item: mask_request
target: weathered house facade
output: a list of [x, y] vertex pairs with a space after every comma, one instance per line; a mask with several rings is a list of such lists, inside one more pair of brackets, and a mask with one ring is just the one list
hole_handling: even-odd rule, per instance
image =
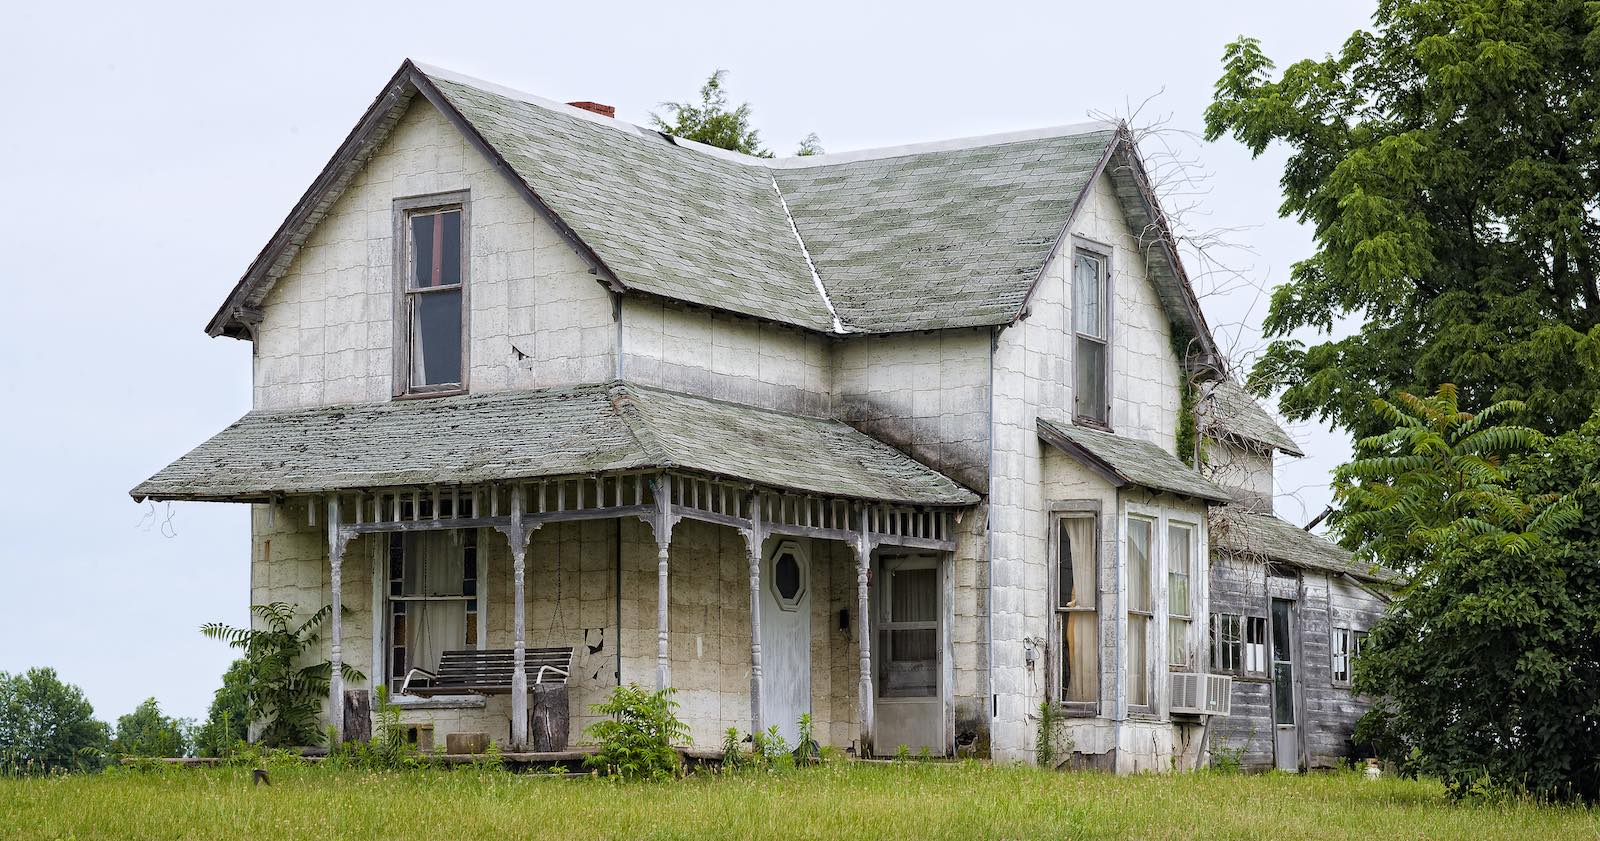
[[[135, 499], [242, 502], [252, 505], [252, 602], [335, 607], [324, 654], [366, 675], [349, 686], [335, 679], [326, 717], [347, 733], [346, 695], [386, 685], [409, 721], [436, 733], [481, 732], [514, 749], [529, 745], [529, 690], [547, 677], [529, 652], [566, 649], [573, 733], [594, 719], [589, 708], [620, 682], [674, 687], [696, 744], [776, 725], [792, 740], [799, 715], [811, 714], [819, 741], [865, 754], [910, 750], [1033, 758], [1040, 703], [1056, 704], [1074, 763], [1123, 771], [1194, 766], [1205, 715], [1174, 713], [1173, 675], [1208, 672], [1218, 509], [1237, 495], [1179, 458], [1185, 386], [1227, 377], [1126, 128], [1097, 124], [810, 158], [762, 160], [701, 146], [594, 113], [406, 62], [222, 305], [207, 330], [254, 343], [254, 407], [245, 417], [133, 489]], [[408, 679], [438, 671], [448, 651], [505, 652], [508, 692], [407, 693]]]
[[1370, 706], [1350, 689], [1354, 660], [1386, 608], [1395, 579], [1392, 575], [1358, 564], [1346, 550], [1274, 515], [1273, 455], [1303, 456], [1295, 442], [1235, 384], [1225, 381], [1207, 385], [1197, 410], [1205, 455], [1201, 472], [1233, 492], [1235, 503], [1212, 510], [1213, 551], [1210, 588], [1210, 672], [1232, 676], [1231, 715], [1215, 720], [1208, 744], [1214, 759], [1226, 752], [1245, 769], [1299, 770], [1344, 765], [1362, 753], [1351, 741], [1356, 721]]

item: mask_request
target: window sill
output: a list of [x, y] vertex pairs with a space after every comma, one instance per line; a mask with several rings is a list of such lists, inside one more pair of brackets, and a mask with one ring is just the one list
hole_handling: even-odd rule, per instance
[[428, 697], [397, 695], [391, 699], [391, 704], [396, 708], [402, 710], [443, 710], [466, 709], [482, 709], [486, 707], [487, 698], [473, 695], [455, 696], [438, 696]]
[[413, 391], [395, 395], [391, 398], [396, 401], [411, 400], [421, 400], [464, 395], [468, 393], [466, 388], [462, 387], [445, 390], [429, 391]]
[[1112, 434], [1113, 430], [1109, 423], [1086, 417], [1074, 416], [1074, 424]]
[[1096, 718], [1100, 716], [1098, 704], [1090, 702], [1058, 702], [1054, 705], [1059, 715], [1068, 718]]

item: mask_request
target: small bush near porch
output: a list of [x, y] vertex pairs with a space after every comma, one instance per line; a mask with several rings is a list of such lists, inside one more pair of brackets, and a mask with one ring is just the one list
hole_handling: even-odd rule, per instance
[[1438, 784], [1391, 779], [1369, 782], [1352, 773], [1298, 776], [1202, 774], [1122, 778], [1090, 773], [1048, 773], [1033, 768], [911, 763], [897, 765], [840, 763], [798, 771], [718, 777], [701, 774], [665, 783], [631, 783], [471, 769], [371, 773], [294, 765], [273, 766], [271, 787], [252, 787], [250, 768], [115, 770], [104, 774], [0, 780], [0, 836], [10, 839], [61, 838], [569, 838], [1003, 838], [1518, 838], [1594, 840], [1598, 829], [1595, 811], [1518, 802], [1490, 804], [1452, 803]]

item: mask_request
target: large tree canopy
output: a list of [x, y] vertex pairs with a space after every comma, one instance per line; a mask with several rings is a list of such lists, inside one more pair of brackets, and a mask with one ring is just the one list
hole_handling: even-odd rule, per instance
[[[1231, 135], [1259, 155], [1276, 141], [1290, 148], [1281, 213], [1312, 225], [1317, 249], [1273, 295], [1264, 327], [1271, 342], [1251, 378], [1263, 392], [1284, 387], [1280, 407], [1291, 418], [1321, 417], [1362, 437], [1382, 430], [1370, 400], [1402, 390], [1428, 394], [1445, 382], [1458, 384], [1463, 409], [1478, 410], [1503, 399], [1525, 403], [1524, 423], [1550, 432], [1574, 429], [1589, 417], [1600, 389], [1600, 248], [1600, 4], [1579, 0], [1381, 0], [1372, 30], [1353, 33], [1339, 54], [1295, 63], [1273, 81], [1273, 66], [1254, 39], [1240, 38], [1225, 49], [1224, 72], [1205, 118], [1208, 139]], [[1338, 340], [1330, 338], [1335, 323], [1348, 315], [1365, 321], [1358, 333]], [[1309, 347], [1294, 338], [1308, 327], [1321, 339]]]

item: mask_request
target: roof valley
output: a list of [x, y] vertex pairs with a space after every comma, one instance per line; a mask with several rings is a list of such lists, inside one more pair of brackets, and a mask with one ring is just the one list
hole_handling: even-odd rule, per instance
[[847, 332], [835, 308], [824, 283], [818, 272], [810, 252], [800, 231], [776, 177], [769, 174], [773, 189], [777, 196], [786, 218], [804, 259], [818, 293], [832, 320], [834, 333], [841, 334]]

